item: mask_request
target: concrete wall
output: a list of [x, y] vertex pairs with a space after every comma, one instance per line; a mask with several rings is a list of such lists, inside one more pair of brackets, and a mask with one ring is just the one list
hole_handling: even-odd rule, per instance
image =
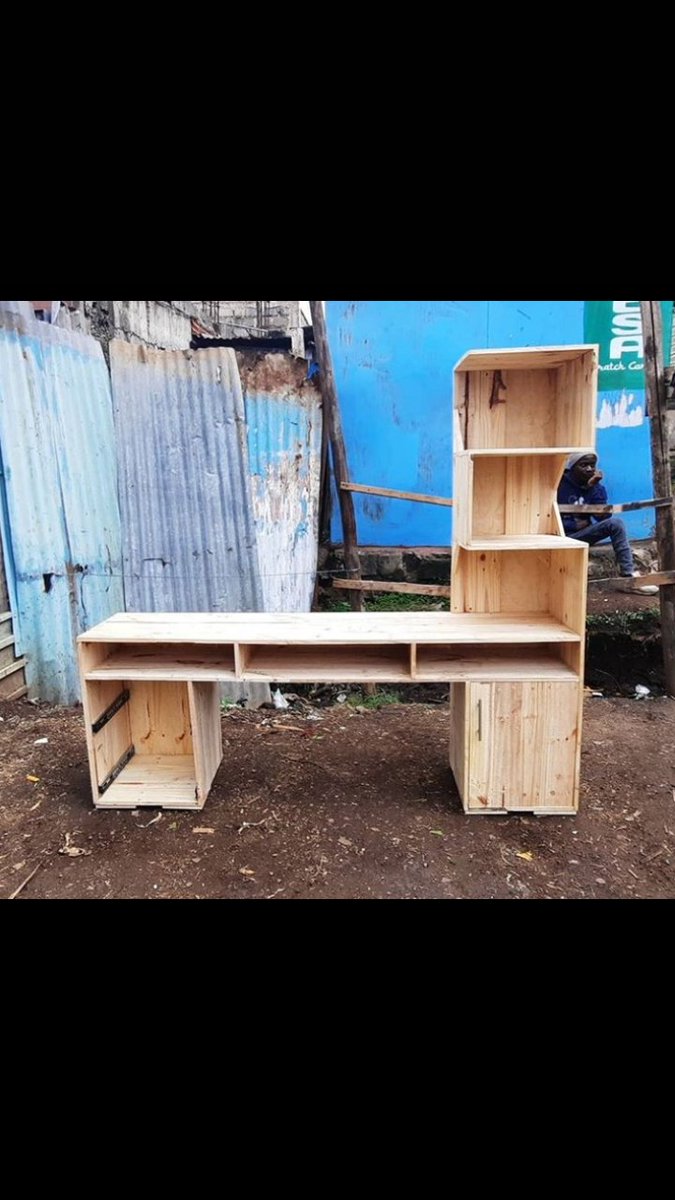
[[194, 335], [230, 340], [237, 339], [290, 337], [292, 353], [302, 356], [304, 349], [302, 327], [306, 323], [306, 314], [299, 301], [84, 300], [80, 301], [33, 301], [33, 307], [58, 326], [90, 333], [102, 343], [107, 358], [107, 346], [112, 337], [158, 349], [188, 349]]

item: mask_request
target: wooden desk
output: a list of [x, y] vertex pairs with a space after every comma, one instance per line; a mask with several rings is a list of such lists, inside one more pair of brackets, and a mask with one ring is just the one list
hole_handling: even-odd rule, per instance
[[[579, 647], [581, 636], [549, 613], [412, 613], [268, 614], [117, 614], [77, 638], [93, 800], [96, 807], [129, 808], [146, 805], [168, 808], [202, 809], [222, 758], [219, 687], [221, 681], [380, 683], [460, 682], [468, 685], [466, 711], [452, 713], [451, 730], [455, 776], [470, 762], [481, 762], [485, 780], [462, 779], [466, 811], [505, 811], [505, 788], [511, 787], [509, 811], [575, 812], [576, 708], [580, 680], [568, 648]], [[547, 714], [544, 744], [536, 716], [540, 709]], [[559, 713], [551, 730], [551, 706]]]

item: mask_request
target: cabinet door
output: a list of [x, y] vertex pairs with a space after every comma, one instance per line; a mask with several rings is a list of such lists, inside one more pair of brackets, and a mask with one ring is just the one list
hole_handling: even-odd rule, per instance
[[467, 685], [466, 702], [467, 755], [464, 803], [466, 811], [575, 811], [578, 803], [578, 739], [580, 687], [574, 682], [525, 682], [521, 683], [473, 684]]

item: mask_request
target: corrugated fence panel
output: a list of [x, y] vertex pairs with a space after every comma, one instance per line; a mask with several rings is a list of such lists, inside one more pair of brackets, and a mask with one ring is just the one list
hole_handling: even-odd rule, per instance
[[231, 349], [218, 348], [196, 351], [169, 351], [155, 350], [114, 340], [110, 344], [115, 420], [118, 444], [126, 605], [129, 611], [262, 611], [263, 599], [251, 502], [243, 399], [235, 355]]
[[245, 399], [252, 492], [265, 612], [310, 612], [314, 592], [317, 562], [322, 414], [320, 390], [307, 379], [307, 364], [286, 354], [263, 354], [251, 360], [245, 355], [240, 356], [240, 368]]
[[0, 315], [0, 432], [9, 528], [9, 583], [16, 596], [15, 627], [17, 650], [27, 656], [26, 674], [30, 692], [54, 703], [72, 703], [80, 696], [74, 642], [77, 634], [124, 607], [121, 574], [119, 513], [117, 500], [114, 440], [109, 379], [101, 348], [93, 338], [6, 313]]

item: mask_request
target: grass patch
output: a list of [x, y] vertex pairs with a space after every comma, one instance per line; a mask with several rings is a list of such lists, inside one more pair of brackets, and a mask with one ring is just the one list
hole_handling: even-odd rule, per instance
[[633, 611], [624, 611], [612, 613], [592, 614], [587, 615], [587, 630], [589, 634], [623, 635], [642, 639], [660, 637], [661, 630], [660, 621], [660, 611], [657, 607]]
[[[449, 600], [443, 597], [398, 593], [368, 593], [365, 597], [365, 610], [374, 612], [397, 611], [422, 611], [427, 610], [436, 611], [449, 610]], [[348, 599], [338, 598], [340, 594], [332, 589], [327, 589], [320, 595], [319, 606], [322, 611], [347, 612], [352, 610]]]
[[349, 694], [346, 703], [354, 707], [360, 707], [376, 710], [389, 705], [402, 703], [398, 692], [384, 691], [371, 696], [365, 696], [359, 692]]

